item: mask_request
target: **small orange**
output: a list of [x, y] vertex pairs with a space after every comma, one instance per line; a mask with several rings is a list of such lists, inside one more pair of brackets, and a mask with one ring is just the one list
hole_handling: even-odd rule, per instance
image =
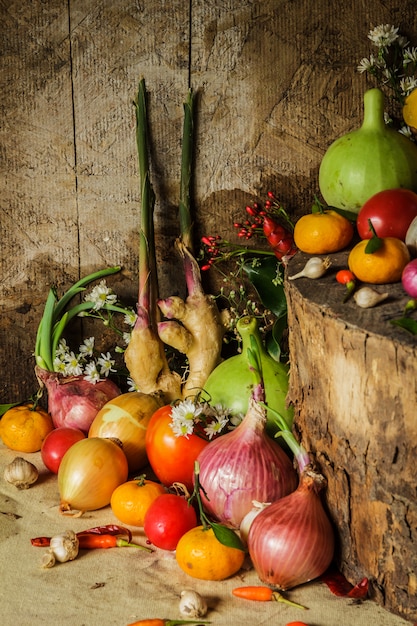
[[219, 542], [211, 528], [205, 530], [203, 526], [197, 526], [184, 534], [179, 541], [176, 548], [176, 559], [178, 564], [182, 570], [193, 578], [216, 581], [223, 580], [237, 573], [243, 564], [245, 556], [244, 552], [238, 549], [229, 547]]
[[0, 421], [0, 436], [4, 444], [11, 449], [16, 451], [30, 453], [39, 451], [45, 438], [54, 428], [52, 419], [48, 412], [41, 408], [33, 409], [34, 405], [30, 403], [14, 406], [4, 413]]
[[143, 527], [145, 515], [148, 509], [155, 499], [166, 492], [165, 488], [159, 483], [153, 481], [145, 480], [143, 476], [138, 478], [128, 481], [120, 485], [113, 491], [110, 502], [111, 508], [114, 514], [122, 523], [133, 526]]
[[408, 126], [412, 128], [417, 129], [417, 89], [415, 89], [406, 97], [402, 112], [404, 121]]
[[351, 222], [346, 218], [335, 211], [330, 209], [319, 212], [314, 212], [303, 216], [299, 218], [295, 225], [294, 232], [294, 241], [299, 250], [308, 254], [326, 254], [339, 251], [346, 247], [352, 240], [354, 232], [354, 228]]
[[366, 253], [365, 249], [370, 240], [363, 240], [354, 246], [349, 255], [348, 260], [349, 268], [360, 281], [372, 284], [381, 284], [399, 282], [404, 268], [411, 258], [406, 244], [397, 238], [387, 237], [381, 239], [382, 243], [381, 247], [372, 253]]

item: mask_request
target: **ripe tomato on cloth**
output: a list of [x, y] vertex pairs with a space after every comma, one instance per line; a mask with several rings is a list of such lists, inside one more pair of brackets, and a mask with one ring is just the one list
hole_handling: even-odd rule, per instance
[[144, 530], [145, 534], [151, 543], [162, 549], [171, 551], [175, 549], [179, 541], [184, 534], [193, 528], [197, 526], [197, 515], [192, 505], [182, 496], [174, 494], [164, 494], [155, 499], [146, 512], [144, 522]]
[[375, 194], [365, 202], [358, 214], [357, 221], [357, 228], [359, 236], [363, 239], [370, 239], [373, 234], [369, 223], [369, 219], [378, 237], [382, 238], [387, 237], [393, 237], [405, 241], [407, 230], [413, 220], [417, 215], [417, 194], [410, 190], [402, 188], [384, 190]]
[[41, 449], [41, 458], [47, 469], [53, 473], [57, 474], [62, 459], [67, 450], [75, 443], [85, 438], [85, 434], [81, 430], [70, 427], [58, 427], [50, 432], [44, 440]]
[[183, 483], [191, 493], [193, 488], [194, 463], [203, 448], [208, 445], [208, 441], [194, 433], [186, 436], [179, 436], [175, 435], [170, 425], [172, 423], [171, 416], [172, 408], [169, 404], [157, 410], [153, 415], [147, 427], [145, 444], [148, 460], [157, 478], [165, 485], [169, 487], [175, 482]]

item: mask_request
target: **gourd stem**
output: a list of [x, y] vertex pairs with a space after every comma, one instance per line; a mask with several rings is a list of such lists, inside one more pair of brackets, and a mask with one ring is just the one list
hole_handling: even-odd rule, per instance
[[381, 132], [385, 130], [384, 110], [384, 94], [379, 89], [375, 88], [365, 92], [364, 97], [364, 117], [361, 129], [370, 130]]

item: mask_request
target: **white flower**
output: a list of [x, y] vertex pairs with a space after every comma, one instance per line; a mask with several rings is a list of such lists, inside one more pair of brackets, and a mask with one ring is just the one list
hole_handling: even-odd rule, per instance
[[83, 344], [79, 346], [79, 350], [80, 354], [84, 357], [88, 357], [93, 355], [94, 343], [95, 339], [94, 337], [90, 337], [90, 338], [84, 340]]
[[132, 311], [127, 311], [124, 317], [124, 323], [132, 327], [135, 325], [137, 318], [137, 313], [134, 312], [136, 311], [130, 310]]
[[413, 134], [409, 126], [403, 126], [398, 132], [402, 134], [408, 138], [409, 139], [413, 138]]
[[59, 342], [55, 353], [57, 358], [62, 359], [63, 359], [68, 352], [68, 347], [65, 338], [62, 338]]
[[107, 354], [101, 353], [101, 356], [97, 360], [97, 365], [99, 369], [101, 375], [108, 376], [110, 372], [115, 372], [116, 370], [112, 368], [115, 362], [112, 358], [110, 352], [107, 352]]
[[131, 333], [127, 332], [123, 332], [123, 340], [126, 345], [129, 345], [131, 338]]
[[171, 413], [171, 422], [170, 426], [176, 436], [187, 436], [193, 432], [195, 420], [202, 412], [204, 408], [200, 405], [195, 403], [190, 400], [185, 400], [173, 407]]
[[389, 46], [393, 43], [399, 39], [398, 32], [399, 28], [388, 24], [380, 25], [376, 27], [369, 32], [368, 37], [377, 47], [381, 48], [385, 48]]
[[71, 375], [75, 376], [82, 375], [83, 371], [82, 367], [77, 357], [74, 352], [69, 352], [65, 357], [66, 368], [65, 371], [67, 375]]
[[228, 416], [215, 416], [212, 421], [208, 423], [204, 430], [209, 439], [211, 440], [213, 436], [219, 434], [228, 423]]
[[417, 61], [417, 50], [416, 46], [411, 48], [406, 48], [403, 53], [403, 62], [405, 66], [411, 62], [416, 63]]
[[56, 357], [53, 363], [54, 371], [58, 372], [62, 374], [65, 374], [66, 370], [66, 365], [64, 361], [62, 360], [57, 356]]
[[401, 78], [400, 85], [401, 93], [406, 96], [410, 94], [416, 87], [417, 89], [417, 79], [414, 77], [409, 76], [411, 77], [406, 77], [402, 79]]
[[115, 304], [117, 301], [117, 295], [113, 293], [111, 289], [107, 286], [105, 280], [101, 280], [99, 284], [94, 287], [90, 293], [85, 296], [85, 301], [92, 302], [94, 310], [98, 310], [102, 308], [107, 304]]
[[84, 372], [84, 378], [89, 382], [95, 384], [95, 383], [100, 381], [100, 374], [94, 361], [90, 361], [85, 367]]
[[128, 377], [127, 380], [128, 387], [128, 391], [130, 391], [135, 392], [133, 391], [138, 391], [138, 388], [136, 384], [133, 380], [132, 378]]

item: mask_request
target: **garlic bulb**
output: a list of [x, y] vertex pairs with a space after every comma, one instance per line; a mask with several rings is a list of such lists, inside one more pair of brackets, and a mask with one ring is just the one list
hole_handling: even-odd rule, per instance
[[50, 541], [50, 550], [53, 554], [56, 560], [62, 563], [73, 560], [77, 557], [79, 549], [79, 541], [75, 532], [71, 530], [69, 530], [64, 533], [52, 537]]
[[182, 616], [185, 617], [197, 618], [204, 617], [207, 613], [208, 608], [205, 600], [200, 594], [193, 590], [183, 590], [180, 595], [179, 611]]
[[252, 502], [253, 507], [244, 517], [240, 525], [239, 530], [239, 534], [240, 538], [245, 546], [247, 545], [247, 540], [250, 528], [251, 525], [254, 519], [263, 509], [271, 504], [270, 502], [266, 503], [262, 503], [254, 500]]
[[362, 308], [371, 308], [388, 298], [389, 294], [386, 292], [380, 293], [372, 288], [368, 287], [363, 287], [354, 293], [353, 297], [357, 305]]
[[406, 233], [405, 242], [408, 248], [411, 257], [413, 258], [417, 257], [417, 217], [415, 217], [410, 224]]
[[12, 462], [5, 467], [4, 472], [4, 478], [5, 480], [19, 489], [27, 489], [38, 480], [38, 471], [35, 465], [21, 457], [16, 457]]
[[304, 277], [312, 279], [316, 279], [322, 277], [326, 272], [330, 266], [331, 262], [329, 257], [322, 258], [318, 257], [311, 257], [306, 263], [304, 267], [301, 271], [294, 275], [287, 278], [290, 280], [294, 280], [298, 278]]

